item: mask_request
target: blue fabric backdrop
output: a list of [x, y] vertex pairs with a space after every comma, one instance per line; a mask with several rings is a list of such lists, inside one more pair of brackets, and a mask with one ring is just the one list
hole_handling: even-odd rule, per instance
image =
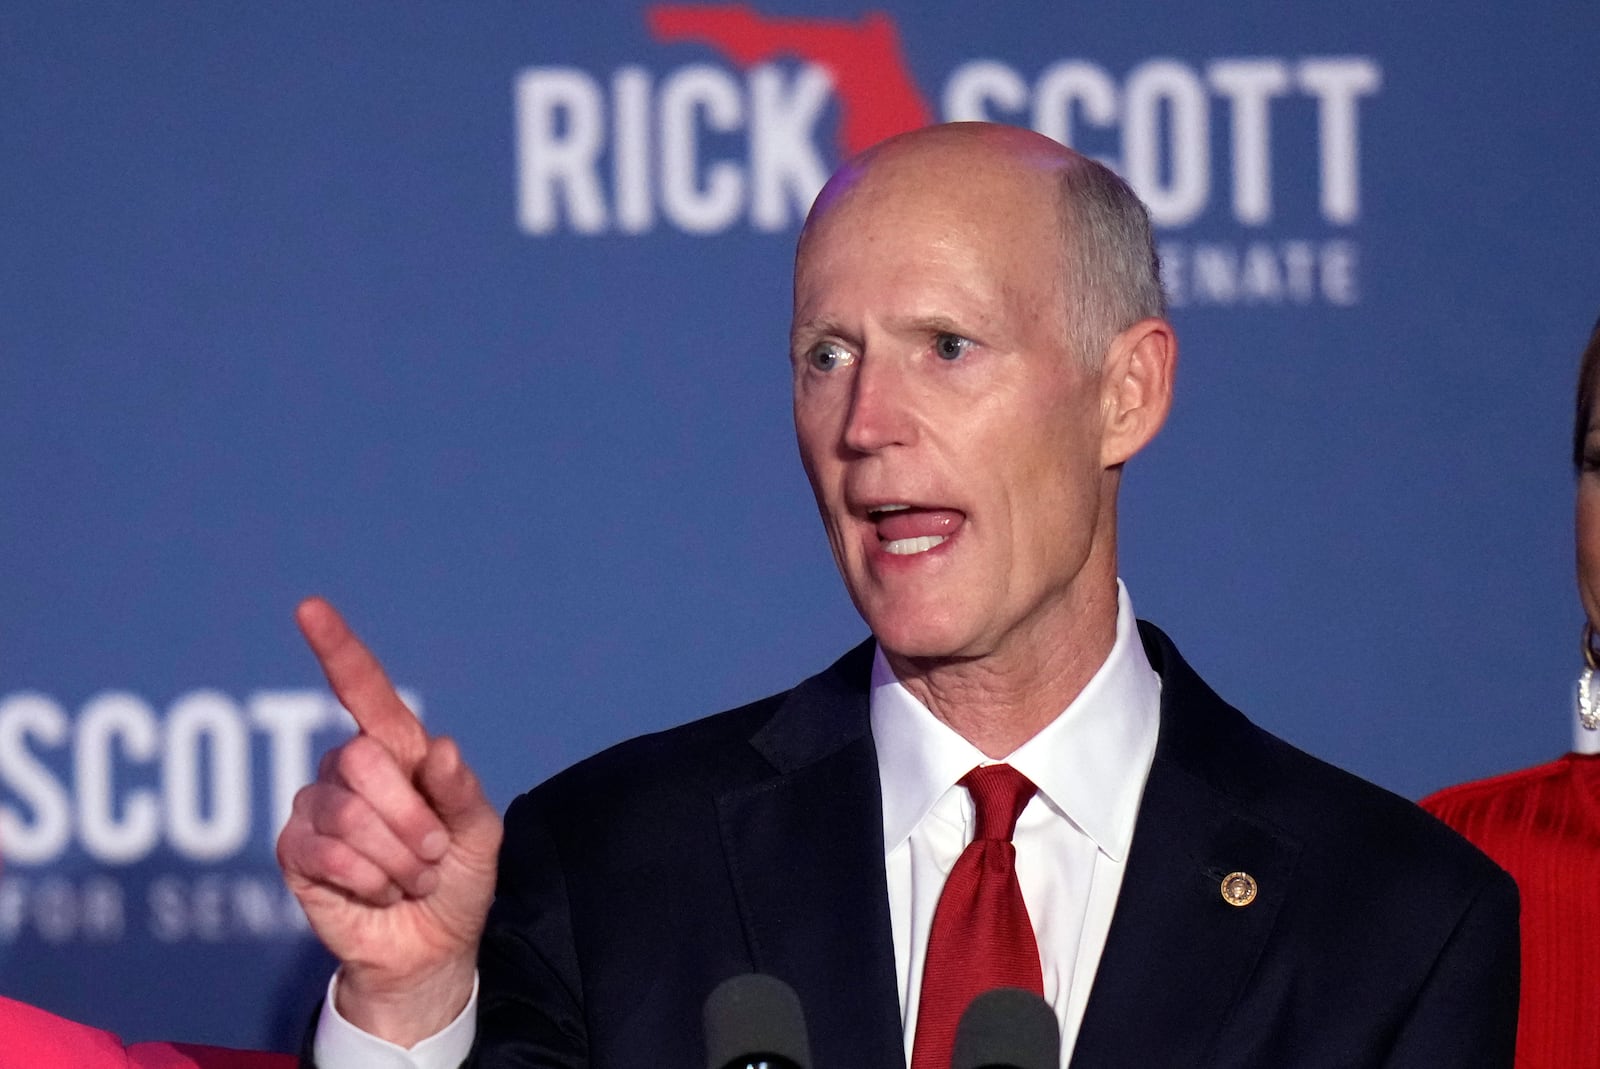
[[0, 19], [0, 672], [0, 989], [126, 1035], [289, 1047], [327, 971], [278, 879], [271, 846], [287, 799], [343, 728], [290, 621], [296, 599], [320, 591], [345, 609], [437, 729], [457, 736], [498, 803], [606, 743], [771, 692], [822, 666], [864, 633], [837, 580], [791, 442], [785, 343], [791, 242], [816, 181], [848, 148], [908, 119], [982, 115], [1050, 130], [1127, 171], [1157, 210], [1182, 349], [1178, 404], [1167, 430], [1125, 480], [1123, 570], [1140, 613], [1163, 624], [1220, 692], [1287, 738], [1408, 796], [1562, 753], [1581, 617], [1572, 588], [1568, 440], [1575, 358], [1600, 307], [1599, 8], [1587, 1], [1114, 4], [763, 3], [757, 8], [583, 3], [10, 4]]

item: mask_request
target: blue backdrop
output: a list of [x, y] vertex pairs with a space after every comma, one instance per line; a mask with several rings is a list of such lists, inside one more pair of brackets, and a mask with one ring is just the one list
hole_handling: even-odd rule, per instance
[[791, 242], [816, 183], [846, 149], [920, 118], [984, 116], [1046, 129], [1124, 170], [1156, 209], [1182, 350], [1178, 402], [1168, 429], [1125, 479], [1123, 570], [1141, 614], [1161, 623], [1220, 692], [1279, 734], [1408, 796], [1562, 753], [1581, 617], [1573, 592], [1568, 441], [1575, 359], [1600, 308], [1599, 10], [1587, 0], [1327, 4], [1020, 2], [980, 15], [968, 4], [763, 3], [758, 8], [582, 3], [12, 4], [0, 17], [0, 560], [0, 991], [138, 1038], [291, 1047], [328, 968], [278, 880], [271, 847], [289, 795], [345, 728], [290, 620], [297, 599], [319, 591], [343, 607], [437, 729], [457, 736], [498, 803], [607, 743], [762, 695], [823, 666], [864, 632], [837, 580], [791, 440], [785, 347]]

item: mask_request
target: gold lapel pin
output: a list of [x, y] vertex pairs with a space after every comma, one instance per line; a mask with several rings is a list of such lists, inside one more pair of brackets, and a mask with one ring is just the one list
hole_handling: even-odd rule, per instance
[[1256, 880], [1246, 872], [1234, 871], [1221, 880], [1220, 888], [1222, 899], [1231, 906], [1242, 908], [1252, 903], [1257, 896], [1258, 888]]

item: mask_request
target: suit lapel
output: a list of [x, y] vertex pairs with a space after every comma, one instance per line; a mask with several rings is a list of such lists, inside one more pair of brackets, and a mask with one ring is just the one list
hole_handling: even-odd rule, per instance
[[[1115, 913], [1071, 1061], [1072, 1069], [1108, 1069], [1133, 1065], [1203, 1065], [1211, 1057], [1221, 1030], [1272, 930], [1301, 847], [1250, 805], [1261, 734], [1206, 687], [1157, 629], [1140, 624], [1150, 661], [1163, 678], [1161, 729]], [[815, 1065], [853, 1069], [904, 1069], [904, 1051], [883, 858], [880, 787], [867, 707], [871, 646], [866, 643], [797, 688], [750, 742], [772, 767], [773, 776], [730, 788], [717, 798], [720, 829], [754, 967], [794, 985], [805, 1008]], [[1260, 892], [1249, 906], [1231, 907], [1221, 896], [1222, 879], [1236, 870], [1251, 874]]]
[[[1210, 691], [1158, 630], [1141, 624], [1151, 662], [1163, 678], [1160, 737], [1140, 809], [1119, 899], [1071, 1062], [1073, 1069], [1137, 1065], [1201, 1066], [1210, 1062], [1220, 1029], [1244, 987], [1272, 929], [1301, 848], [1251, 807], [1253, 751], [1260, 745], [1258, 732]], [[1249, 906], [1230, 906], [1221, 895], [1222, 880], [1233, 871], [1249, 873], [1259, 890]]]
[[728, 790], [717, 799], [721, 832], [755, 968], [789, 982], [802, 998], [815, 1064], [853, 1069], [902, 1069], [904, 1055], [885, 876], [879, 779], [867, 708], [871, 646], [853, 651], [827, 671], [799, 686], [750, 742], [776, 770], [773, 777]]

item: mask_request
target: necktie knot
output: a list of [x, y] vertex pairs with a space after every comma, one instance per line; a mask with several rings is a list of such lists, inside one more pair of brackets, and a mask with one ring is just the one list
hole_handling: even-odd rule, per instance
[[975, 802], [977, 835], [958, 856], [947, 877], [932, 919], [924, 965], [910, 1069], [949, 1069], [958, 1021], [975, 996], [997, 987], [1020, 987], [1043, 995], [1042, 961], [1015, 869], [1015, 848], [1010, 841], [1019, 815], [1037, 790], [1032, 782], [1008, 764], [976, 767], [961, 780]]
[[1008, 764], [975, 767], [959, 782], [969, 790], [975, 806], [977, 829], [975, 839], [1010, 841], [1018, 818], [1038, 788], [1027, 778]]

